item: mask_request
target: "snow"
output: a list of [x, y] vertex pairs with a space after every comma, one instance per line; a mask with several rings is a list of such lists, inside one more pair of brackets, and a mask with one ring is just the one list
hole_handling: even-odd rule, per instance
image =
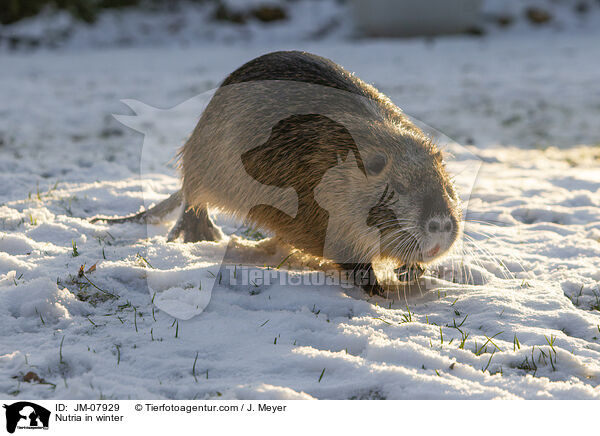
[[346, 6], [334, 0], [268, 1], [230, 0], [222, 3], [232, 12], [247, 12], [259, 6], [282, 4], [288, 19], [262, 23], [254, 18], [248, 18], [246, 23], [240, 24], [214, 19], [217, 2], [187, 2], [167, 3], [166, 8], [155, 10], [124, 9], [120, 10], [109, 9], [100, 14], [93, 26], [76, 20], [67, 12], [46, 10], [40, 15], [22, 20], [7, 26], [0, 26], [0, 48], [11, 48], [10, 39], [19, 38], [27, 49], [38, 45], [75, 49], [88, 47], [135, 46], [143, 45], [149, 47], [158, 45], [179, 46], [193, 46], [199, 42], [208, 43], [230, 44], [248, 41], [267, 43], [271, 41], [293, 41], [324, 38], [338, 39], [353, 33], [349, 22], [350, 12]]
[[[600, 58], [597, 32], [516, 29], [512, 32], [494, 32], [484, 37], [390, 40], [271, 40], [264, 36], [245, 44], [203, 43], [188, 47], [165, 45], [3, 53], [0, 110], [0, 360], [0, 393], [17, 398], [87, 399], [91, 398], [384, 399], [600, 399], [600, 135], [596, 59]], [[198, 289], [203, 271], [216, 271], [219, 243], [166, 243], [170, 222], [152, 225], [89, 223], [93, 215], [126, 215], [165, 198], [179, 187], [170, 155], [189, 135], [186, 100], [213, 89], [234, 68], [257, 55], [279, 49], [303, 49], [331, 58], [382, 90], [409, 114], [465, 145], [467, 152], [455, 153], [455, 163], [466, 164], [475, 155], [481, 164], [470, 197], [464, 247], [430, 270], [452, 272], [430, 280], [427, 292], [370, 299], [358, 288], [281, 284], [237, 286], [216, 283], [213, 291]], [[157, 139], [160, 152], [149, 154], [142, 136], [119, 122], [111, 115], [133, 116], [152, 106], [172, 115], [168, 135]], [[251, 253], [253, 243], [232, 220], [214, 211], [217, 223]], [[50, 384], [21, 382], [18, 377], [32, 370]], [[278, 271], [275, 277], [310, 274], [295, 267]], [[276, 266], [286, 255], [277, 251], [271, 259]], [[150, 111], [146, 128], [157, 128]], [[248, 271], [263, 271], [249, 259]], [[198, 316], [198, 302], [207, 306]]]

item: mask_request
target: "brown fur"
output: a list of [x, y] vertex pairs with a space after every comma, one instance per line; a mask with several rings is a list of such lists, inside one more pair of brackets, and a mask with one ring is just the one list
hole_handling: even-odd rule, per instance
[[[274, 52], [250, 61], [228, 76], [214, 95], [180, 153], [184, 215], [172, 233], [172, 240], [182, 232], [186, 241], [219, 238], [206, 212], [208, 205], [252, 222], [275, 233], [281, 240], [316, 256], [325, 257], [342, 265], [368, 265], [378, 256], [391, 258], [407, 266], [425, 263], [449, 250], [458, 233], [459, 203], [442, 161], [442, 155], [435, 145], [384, 95], [331, 61], [315, 55], [299, 52]], [[432, 219], [451, 230], [437, 236], [425, 227]], [[426, 252], [436, 242], [441, 248], [439, 254], [427, 257]]]

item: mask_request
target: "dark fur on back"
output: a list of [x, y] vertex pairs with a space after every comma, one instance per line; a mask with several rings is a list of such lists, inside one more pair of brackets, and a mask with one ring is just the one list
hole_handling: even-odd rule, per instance
[[247, 82], [272, 80], [294, 81], [330, 87], [355, 94], [361, 95], [377, 102], [387, 112], [387, 116], [393, 121], [403, 124], [405, 128], [416, 131], [418, 130], [408, 119], [387, 97], [372, 86], [364, 82], [331, 60], [311, 53], [298, 51], [279, 51], [266, 54], [250, 61], [243, 65], [233, 72], [222, 82], [221, 87]]
[[331, 87], [345, 91], [364, 95], [366, 94], [359, 80], [338, 65], [328, 59], [309, 53], [297, 51], [280, 51], [263, 55], [248, 62], [233, 72], [222, 82], [221, 86], [260, 80], [286, 80], [297, 81]]

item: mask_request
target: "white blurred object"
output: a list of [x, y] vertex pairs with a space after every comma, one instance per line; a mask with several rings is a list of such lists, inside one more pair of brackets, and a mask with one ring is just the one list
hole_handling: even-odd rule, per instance
[[476, 26], [479, 22], [480, 18], [481, 0], [352, 0], [352, 5], [354, 17], [358, 30], [362, 33], [371, 36], [403, 36], [430, 35], [463, 32]]

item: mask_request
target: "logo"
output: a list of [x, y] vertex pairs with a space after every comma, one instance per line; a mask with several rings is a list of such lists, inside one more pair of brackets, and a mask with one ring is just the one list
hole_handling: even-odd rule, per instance
[[6, 410], [6, 428], [9, 433], [14, 433], [16, 429], [48, 429], [51, 412], [43, 407], [31, 402], [22, 401], [7, 405], [2, 405]]

